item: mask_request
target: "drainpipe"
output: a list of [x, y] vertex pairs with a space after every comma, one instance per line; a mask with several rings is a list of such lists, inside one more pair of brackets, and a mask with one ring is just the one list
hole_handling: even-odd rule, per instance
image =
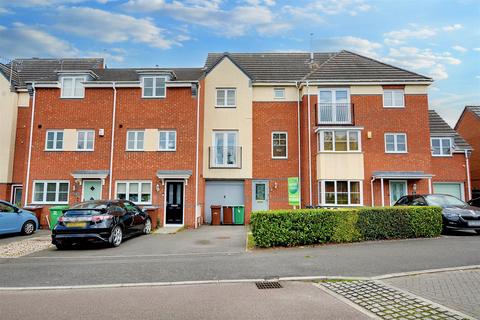
[[28, 152], [27, 169], [26, 179], [25, 196], [25, 206], [29, 205], [28, 204], [29, 188], [30, 170], [31, 160], [32, 147], [33, 135], [34, 120], [34, 116], [36, 100], [36, 93], [35, 84], [33, 81], [32, 85], [33, 95], [32, 107], [31, 116], [30, 130], [29, 139], [29, 148]]
[[308, 109], [308, 152], [309, 160], [308, 158], [309, 168], [309, 205], [312, 206], [312, 167], [311, 152], [312, 154], [311, 145], [311, 109], [310, 96], [309, 81], [306, 81], [307, 89], [308, 103], [307, 101]]
[[112, 86], [114, 93], [113, 102], [112, 123], [112, 131], [110, 156], [109, 175], [109, 198], [111, 201], [112, 197], [112, 193], [113, 169], [114, 145], [115, 131], [116, 107], [117, 93], [116, 86], [116, 82], [112, 82]]
[[468, 150], [465, 150], [466, 171], [467, 177], [467, 189], [468, 187], [467, 194], [467, 201], [471, 200], [472, 196], [471, 195], [471, 183], [470, 170], [469, 157]]
[[201, 86], [199, 81], [197, 91], [197, 108], [196, 131], [196, 154], [195, 159], [196, 157], [195, 170], [195, 215], [194, 228], [198, 228], [197, 222], [198, 216], [197, 218], [198, 210], [198, 199], [199, 177], [199, 143], [200, 127], [199, 129], [200, 121], [200, 104]]
[[375, 206], [374, 201], [374, 181], [377, 179], [374, 177], [372, 177], [370, 184], [371, 182], [371, 206], [373, 207]]
[[302, 205], [301, 196], [302, 195], [301, 188], [301, 158], [301, 129], [300, 108], [300, 86], [298, 82], [296, 81], [295, 83], [298, 91], [297, 98], [297, 115], [298, 121], [297, 125], [298, 137], [298, 167], [299, 187], [299, 193], [300, 197], [299, 202], [299, 208], [301, 209]]

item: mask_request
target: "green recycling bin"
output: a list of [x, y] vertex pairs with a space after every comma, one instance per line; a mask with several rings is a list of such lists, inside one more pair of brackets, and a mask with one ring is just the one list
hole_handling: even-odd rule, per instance
[[50, 229], [53, 230], [58, 220], [58, 219], [63, 213], [62, 211], [69, 208], [68, 206], [53, 206], [55, 207], [50, 207], [50, 213], [49, 217], [50, 225]]
[[244, 218], [245, 220], [244, 213], [244, 206], [242, 205], [240, 206], [234, 206], [233, 211], [234, 209], [234, 224], [240, 225], [244, 224]]

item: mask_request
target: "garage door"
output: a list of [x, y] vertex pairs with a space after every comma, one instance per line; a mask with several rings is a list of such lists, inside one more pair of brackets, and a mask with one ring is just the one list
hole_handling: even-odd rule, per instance
[[205, 217], [206, 223], [211, 223], [211, 205], [220, 205], [224, 206], [237, 205], [244, 205], [244, 181], [206, 181], [205, 200]]
[[459, 199], [464, 200], [463, 189], [463, 184], [461, 183], [433, 183], [433, 189], [434, 193], [439, 194], [446, 194], [451, 195], [458, 198]]

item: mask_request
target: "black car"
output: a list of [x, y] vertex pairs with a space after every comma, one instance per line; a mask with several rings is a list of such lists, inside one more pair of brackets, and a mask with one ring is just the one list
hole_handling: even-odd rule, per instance
[[478, 198], [476, 198], [469, 201], [468, 204], [475, 207], [479, 207], [480, 209], [480, 197]]
[[444, 232], [448, 229], [455, 229], [459, 230], [464, 229], [474, 230], [480, 234], [480, 208], [472, 206], [461, 200], [450, 195], [436, 194], [431, 194], [427, 195], [410, 195], [401, 197], [395, 204], [395, 206], [438, 206], [442, 208], [443, 224]]
[[83, 242], [98, 243], [104, 243], [116, 247], [120, 245], [125, 237], [131, 236], [135, 234], [148, 234], [151, 230], [151, 219], [147, 214], [130, 201], [122, 200], [118, 200], [106, 201], [99, 200], [80, 203], [64, 211], [62, 216], [60, 216], [57, 223], [52, 231], [52, 243], [59, 249], [64, 249], [74, 244]]

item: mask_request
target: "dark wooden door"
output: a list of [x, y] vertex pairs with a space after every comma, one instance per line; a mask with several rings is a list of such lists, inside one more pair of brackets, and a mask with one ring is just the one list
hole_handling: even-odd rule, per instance
[[183, 224], [183, 205], [184, 207], [183, 200], [184, 196], [183, 183], [181, 182], [167, 182], [166, 199], [166, 224]]

